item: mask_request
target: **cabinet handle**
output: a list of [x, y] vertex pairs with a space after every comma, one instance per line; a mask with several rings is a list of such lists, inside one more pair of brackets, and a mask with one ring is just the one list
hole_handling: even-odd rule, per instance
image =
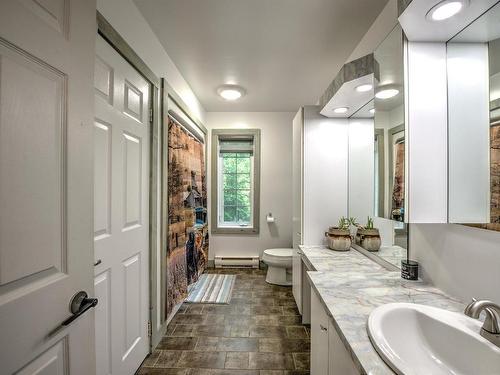
[[328, 329], [324, 326], [321, 324], [320, 323], [320, 328], [321, 330], [326, 332]]
[[297, 251], [298, 256], [299, 255], [300, 255], [304, 254], [300, 251]]

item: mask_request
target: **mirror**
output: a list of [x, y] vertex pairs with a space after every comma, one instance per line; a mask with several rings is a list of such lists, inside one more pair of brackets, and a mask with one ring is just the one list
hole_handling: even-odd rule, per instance
[[402, 259], [407, 259], [408, 227], [405, 221], [405, 139], [403, 85], [403, 32], [398, 24], [373, 53], [379, 69], [379, 79], [375, 83], [375, 98], [369, 102], [349, 118], [349, 216], [356, 218], [359, 225], [356, 237], [356, 248], [364, 253], [375, 256], [400, 269]]
[[448, 89], [449, 121], [448, 125], [449, 193], [449, 222], [469, 224], [492, 230], [500, 231], [500, 16], [500, 2], [467, 27], [447, 43]]

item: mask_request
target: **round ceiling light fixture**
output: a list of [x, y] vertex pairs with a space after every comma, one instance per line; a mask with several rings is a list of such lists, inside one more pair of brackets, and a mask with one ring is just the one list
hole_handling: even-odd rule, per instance
[[426, 16], [426, 18], [432, 21], [443, 21], [452, 17], [460, 13], [463, 9], [469, 5], [469, 0], [445, 0], [440, 2], [436, 5], [430, 9]]
[[375, 108], [373, 108], [369, 110], [370, 114], [375, 114], [376, 111]]
[[394, 97], [398, 95], [400, 91], [398, 87], [395, 85], [386, 85], [382, 86], [379, 86], [376, 91], [375, 96], [377, 98], [383, 100], [389, 99]]
[[333, 110], [334, 113], [339, 114], [343, 114], [347, 112], [348, 112], [349, 108], [347, 107], [338, 107]]
[[357, 92], [367, 92], [371, 90], [372, 90], [373, 86], [372, 84], [363, 84], [356, 87], [356, 89]]
[[244, 96], [246, 92], [241, 86], [229, 84], [225, 84], [227, 85], [221, 85], [217, 90], [218, 95], [222, 97], [224, 100], [229, 101], [234, 101], [239, 99]]

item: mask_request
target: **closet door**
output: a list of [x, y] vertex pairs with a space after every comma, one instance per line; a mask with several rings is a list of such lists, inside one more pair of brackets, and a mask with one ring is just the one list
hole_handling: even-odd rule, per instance
[[94, 233], [95, 255], [95, 290], [100, 302], [96, 312], [96, 348], [97, 374], [127, 375], [135, 372], [149, 351], [148, 323], [149, 314], [149, 180], [150, 84], [102, 38], [98, 35], [96, 43], [95, 72], [94, 169]]

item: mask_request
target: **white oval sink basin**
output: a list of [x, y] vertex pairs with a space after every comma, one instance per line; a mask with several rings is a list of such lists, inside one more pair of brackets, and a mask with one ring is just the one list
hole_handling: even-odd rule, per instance
[[407, 303], [391, 303], [379, 307], [372, 311], [368, 320], [368, 332], [373, 345], [379, 354], [384, 360], [397, 374], [412, 375], [439, 375], [443, 374], [464, 375], [500, 375], [500, 349], [478, 334], [483, 324], [479, 320], [470, 318], [463, 314], [423, 305]]

